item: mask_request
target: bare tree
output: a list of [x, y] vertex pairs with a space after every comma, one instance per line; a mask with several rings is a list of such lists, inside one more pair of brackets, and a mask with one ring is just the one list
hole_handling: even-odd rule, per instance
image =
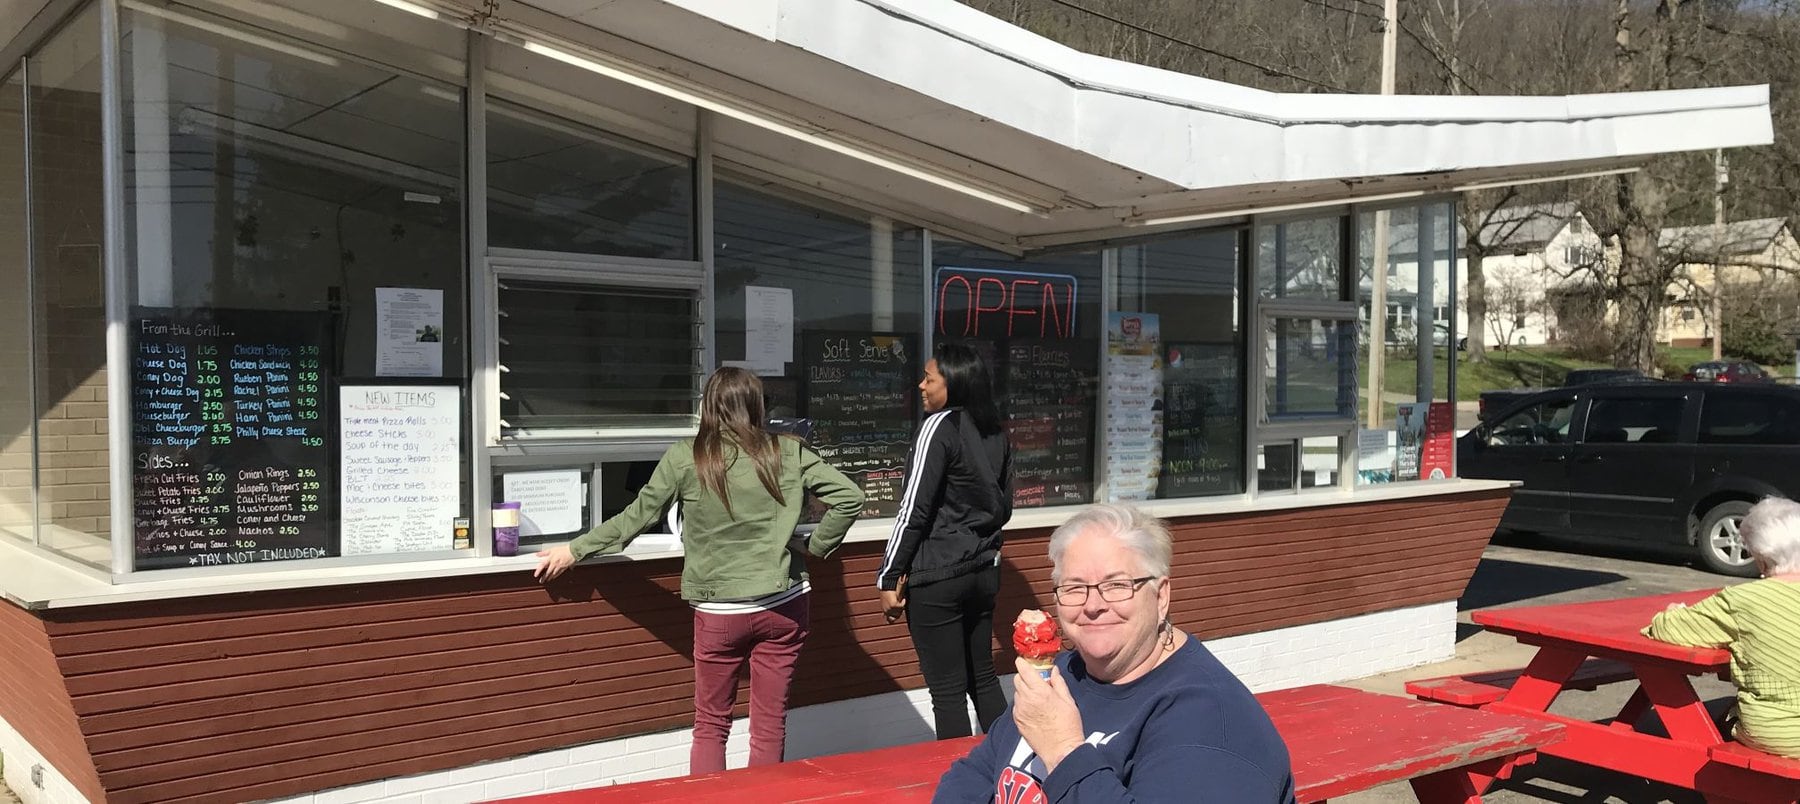
[[1489, 333], [1493, 335], [1503, 354], [1509, 352], [1521, 330], [1529, 326], [1534, 318], [1541, 320], [1544, 301], [1533, 288], [1528, 278], [1516, 273], [1506, 273], [1492, 279], [1489, 287], [1491, 303], [1486, 312], [1485, 321]]

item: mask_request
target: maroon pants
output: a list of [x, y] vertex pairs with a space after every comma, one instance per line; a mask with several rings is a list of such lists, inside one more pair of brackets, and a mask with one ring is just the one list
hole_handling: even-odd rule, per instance
[[695, 716], [690, 761], [691, 775], [724, 770], [726, 746], [739, 675], [747, 659], [750, 666], [750, 766], [773, 764], [783, 761], [788, 694], [799, 654], [810, 630], [808, 595], [802, 595], [770, 611], [736, 614], [694, 612]]

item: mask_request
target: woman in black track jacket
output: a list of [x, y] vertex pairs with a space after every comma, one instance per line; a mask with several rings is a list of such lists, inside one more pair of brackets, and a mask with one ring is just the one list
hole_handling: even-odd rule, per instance
[[971, 735], [965, 699], [972, 697], [983, 733], [1007, 706], [992, 663], [993, 610], [998, 589], [1002, 529], [1011, 516], [1011, 451], [993, 397], [991, 372], [979, 353], [967, 345], [941, 344], [927, 364], [920, 389], [927, 416], [915, 438], [898, 515], [877, 580], [889, 623], [905, 612], [923, 675], [929, 687], [938, 740]]

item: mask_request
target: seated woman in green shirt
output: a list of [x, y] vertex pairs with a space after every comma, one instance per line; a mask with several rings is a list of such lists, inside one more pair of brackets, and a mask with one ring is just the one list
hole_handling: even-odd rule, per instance
[[1689, 607], [1676, 603], [1654, 617], [1644, 634], [1658, 640], [1687, 646], [1727, 648], [1731, 655], [1731, 676], [1737, 686], [1738, 722], [1734, 737], [1741, 743], [1774, 754], [1800, 758], [1800, 503], [1780, 498], [1767, 498], [1753, 507], [1738, 528], [1746, 548], [1756, 562], [1763, 579], [1727, 588]]

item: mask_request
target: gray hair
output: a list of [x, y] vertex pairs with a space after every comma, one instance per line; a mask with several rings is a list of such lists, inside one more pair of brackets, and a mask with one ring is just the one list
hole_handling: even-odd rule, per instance
[[1165, 523], [1160, 519], [1146, 514], [1131, 506], [1103, 503], [1090, 506], [1072, 517], [1052, 533], [1048, 549], [1049, 557], [1053, 564], [1053, 582], [1061, 583], [1062, 575], [1062, 559], [1070, 541], [1083, 533], [1094, 532], [1114, 538], [1137, 555], [1145, 573], [1158, 578], [1165, 578], [1169, 575], [1172, 556], [1171, 536]]
[[1752, 556], [1762, 561], [1768, 574], [1783, 574], [1800, 572], [1800, 503], [1777, 497], [1767, 497], [1752, 507], [1739, 525], [1740, 533], [1746, 548]]

